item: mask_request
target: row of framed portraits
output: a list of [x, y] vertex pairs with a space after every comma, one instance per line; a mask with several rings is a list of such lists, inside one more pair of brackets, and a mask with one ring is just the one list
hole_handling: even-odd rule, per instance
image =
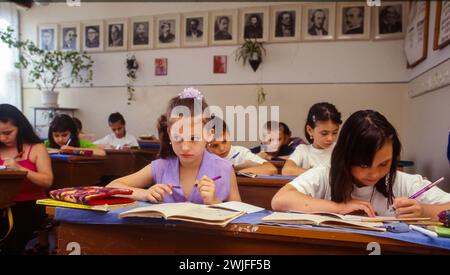
[[220, 45], [235, 45], [242, 42], [247, 38], [255, 38], [260, 41], [273, 43], [282, 42], [311, 41], [340, 39], [345, 40], [358, 39], [370, 39], [373, 34], [373, 39], [394, 39], [403, 38], [405, 33], [407, 16], [407, 2], [403, 1], [382, 3], [380, 7], [371, 8], [365, 2], [346, 2], [330, 3], [324, 2], [309, 4], [294, 4], [192, 13], [159, 15], [154, 16], [118, 19], [99, 20], [77, 23], [42, 24], [38, 26], [38, 45], [45, 50], [82, 50], [87, 52], [136, 50], [143, 49], [183, 47], [200, 47]]

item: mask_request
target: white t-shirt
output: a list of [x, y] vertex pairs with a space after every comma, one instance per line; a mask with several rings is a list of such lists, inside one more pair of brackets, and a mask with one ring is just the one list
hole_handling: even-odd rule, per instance
[[107, 135], [103, 138], [96, 141], [93, 143], [96, 144], [106, 146], [110, 146], [114, 148], [118, 146], [122, 146], [126, 145], [131, 146], [138, 146], [138, 143], [136, 138], [132, 135], [128, 133], [122, 138], [120, 139], [116, 137], [114, 133], [112, 133]]
[[[309, 170], [299, 176], [289, 183], [302, 193], [318, 199], [331, 200], [331, 189], [329, 179], [330, 165], [322, 165]], [[393, 188], [394, 197], [408, 197], [412, 195], [430, 182], [419, 175], [408, 174], [397, 170]], [[379, 216], [392, 216], [395, 214], [389, 211], [388, 199], [376, 190], [374, 186], [368, 186], [359, 188], [355, 186], [351, 195], [353, 199], [357, 199], [361, 200], [370, 201], [375, 210]], [[450, 202], [450, 194], [445, 192], [437, 187], [433, 187], [418, 197], [418, 201], [425, 204], [442, 204]]]
[[290, 155], [288, 159], [293, 161], [296, 165], [302, 168], [307, 169], [318, 166], [322, 164], [326, 164], [330, 161], [332, 152], [335, 144], [326, 149], [319, 149], [315, 148], [311, 145], [303, 144], [299, 144], [296, 148], [294, 152]]
[[247, 148], [240, 146], [231, 146], [231, 148], [229, 154], [224, 158], [226, 159], [230, 161], [231, 161], [232, 157], [238, 153], [239, 151], [239, 153], [232, 161], [233, 165], [237, 166], [249, 161], [254, 162], [260, 164], [267, 162], [267, 160], [265, 160], [257, 155], [253, 153]]

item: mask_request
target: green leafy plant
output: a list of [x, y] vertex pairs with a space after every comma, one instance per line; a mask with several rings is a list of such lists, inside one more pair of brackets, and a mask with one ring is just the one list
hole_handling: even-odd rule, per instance
[[128, 79], [127, 88], [128, 99], [127, 97], [128, 103], [126, 104], [130, 105], [132, 100], [134, 100], [134, 91], [135, 93], [134, 82], [136, 81], [137, 75], [136, 75], [138, 68], [139, 70], [139, 65], [135, 56], [133, 55], [127, 57], [126, 62], [127, 75]]
[[19, 51], [19, 61], [15, 63], [16, 68], [23, 69], [27, 69], [31, 67], [29, 71], [29, 80], [37, 86], [39, 90], [46, 91], [54, 91], [58, 84], [66, 88], [75, 82], [82, 83], [91, 83], [93, 75], [92, 67], [94, 62], [88, 54], [74, 51], [45, 51], [38, 48], [31, 40], [21, 41], [14, 38], [14, 30], [8, 27], [5, 31], [0, 29], [0, 40], [11, 48], [17, 48]]
[[259, 65], [262, 61], [263, 54], [266, 55], [266, 51], [263, 45], [263, 42], [258, 42], [257, 39], [245, 39], [244, 43], [236, 50], [236, 61], [238, 61], [238, 63], [241, 59], [243, 63], [243, 67], [248, 62], [252, 67], [255, 72]]

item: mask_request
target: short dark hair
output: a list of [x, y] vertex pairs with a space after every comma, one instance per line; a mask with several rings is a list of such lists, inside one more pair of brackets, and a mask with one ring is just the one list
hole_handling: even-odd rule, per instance
[[82, 130], [82, 123], [78, 118], [74, 117], [72, 117], [73, 120], [75, 124], [78, 131], [81, 132]]
[[272, 129], [272, 127], [278, 127], [285, 135], [290, 136], [292, 135], [292, 133], [290, 129], [286, 123], [282, 122], [273, 121], [269, 121], [265, 123], [264, 128], [271, 131]]
[[124, 126], [126, 123], [124, 117], [118, 112], [114, 112], [116, 113], [111, 113], [108, 118], [108, 123], [110, 124], [115, 123], [120, 121]]
[[69, 115], [65, 114], [61, 114], [56, 116], [50, 124], [48, 135], [49, 145], [51, 148], [55, 148], [59, 149], [61, 147], [55, 141], [53, 137], [53, 132], [64, 132], [69, 131], [71, 135], [71, 141], [68, 145], [75, 147], [80, 147], [80, 145], [77, 128], [73, 119]]

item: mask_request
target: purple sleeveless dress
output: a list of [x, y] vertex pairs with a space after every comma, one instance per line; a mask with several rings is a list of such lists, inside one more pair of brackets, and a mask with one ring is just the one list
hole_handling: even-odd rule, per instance
[[[162, 203], [185, 202], [187, 201], [198, 204], [203, 204], [203, 200], [200, 193], [195, 185], [190, 195], [187, 199], [184, 195], [180, 185], [179, 172], [179, 161], [177, 157], [171, 157], [167, 159], [158, 159], [151, 162], [151, 174], [153, 183], [169, 184], [173, 184], [173, 186], [179, 186], [181, 188], [172, 188], [173, 195], [165, 194]], [[202, 162], [196, 179], [200, 180], [205, 175], [212, 179], [217, 176], [221, 176], [221, 178], [215, 181], [215, 188], [216, 196], [219, 200], [224, 201], [228, 200], [230, 189], [230, 175], [232, 171], [232, 166], [230, 162], [215, 155], [210, 153], [205, 150], [203, 156]]]

